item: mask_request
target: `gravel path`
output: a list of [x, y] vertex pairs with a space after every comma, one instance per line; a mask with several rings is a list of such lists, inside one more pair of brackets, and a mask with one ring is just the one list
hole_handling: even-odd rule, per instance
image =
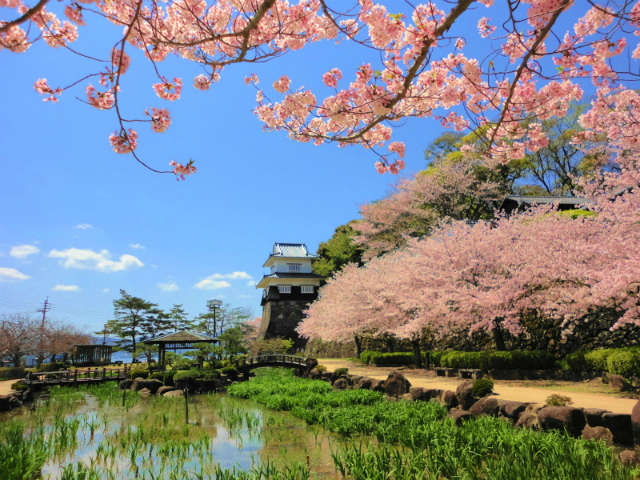
[[[547, 397], [553, 394], [568, 395], [573, 401], [572, 406], [586, 408], [602, 408], [617, 413], [625, 413], [630, 414], [638, 399], [618, 398], [606, 394], [577, 392], [565, 390], [560, 386], [554, 389], [506, 385], [509, 382], [494, 381], [494, 392], [499, 399], [515, 401], [539, 403], [544, 404]], [[329, 371], [333, 371], [338, 368], [348, 367], [350, 374], [372, 377], [378, 379], [385, 379], [393, 370], [399, 370], [410, 382], [411, 386], [450, 390], [455, 390], [458, 384], [464, 381], [458, 377], [448, 378], [434, 376], [423, 370], [417, 370], [381, 367], [373, 367], [354, 363], [346, 359], [318, 359], [319, 363], [326, 366]]]

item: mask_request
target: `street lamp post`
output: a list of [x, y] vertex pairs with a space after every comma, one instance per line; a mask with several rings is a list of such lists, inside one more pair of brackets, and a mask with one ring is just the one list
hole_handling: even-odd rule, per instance
[[215, 300], [211, 300], [207, 301], [207, 306], [209, 310], [209, 311], [213, 313], [213, 336], [217, 336], [216, 309], [217, 308], [221, 307], [222, 303], [222, 300], [218, 300], [214, 299]]

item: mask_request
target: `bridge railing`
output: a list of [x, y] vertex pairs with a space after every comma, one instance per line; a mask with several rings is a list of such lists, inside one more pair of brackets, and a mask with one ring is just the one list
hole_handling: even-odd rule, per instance
[[121, 369], [91, 368], [80, 370], [66, 370], [51, 372], [29, 372], [25, 380], [32, 382], [54, 382], [86, 380], [94, 379], [98, 380], [111, 379], [123, 379], [127, 377], [128, 369], [129, 368], [125, 367]]
[[269, 354], [253, 357], [240, 359], [234, 362], [236, 368], [238, 368], [272, 364], [299, 366], [306, 366], [306, 358], [291, 355], [281, 354]]

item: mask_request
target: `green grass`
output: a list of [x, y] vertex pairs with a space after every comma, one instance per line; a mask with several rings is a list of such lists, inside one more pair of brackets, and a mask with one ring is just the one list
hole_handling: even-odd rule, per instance
[[[460, 478], [465, 479], [575, 479], [579, 478], [600, 479], [632, 479], [640, 469], [622, 466], [615, 458], [615, 452], [604, 443], [574, 438], [556, 431], [545, 433], [524, 429], [515, 429], [507, 420], [491, 417], [472, 419], [459, 427], [446, 417], [446, 410], [438, 404], [431, 402], [386, 402], [374, 392], [356, 390], [348, 391], [332, 391], [325, 382], [299, 379], [282, 370], [273, 370], [262, 374], [248, 383], [230, 386], [229, 394], [249, 398], [277, 409], [286, 410], [310, 424], [317, 424], [355, 440], [332, 453], [334, 464], [339, 472], [355, 479], [379, 480]], [[374, 447], [370, 437], [375, 437], [378, 443]]]

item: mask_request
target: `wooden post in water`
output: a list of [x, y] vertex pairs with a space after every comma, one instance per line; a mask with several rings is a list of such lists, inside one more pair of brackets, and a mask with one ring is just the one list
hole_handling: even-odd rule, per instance
[[185, 388], [184, 392], [185, 402], [185, 412], [186, 424], [190, 423], [189, 422], [189, 418], [188, 399], [188, 388]]

